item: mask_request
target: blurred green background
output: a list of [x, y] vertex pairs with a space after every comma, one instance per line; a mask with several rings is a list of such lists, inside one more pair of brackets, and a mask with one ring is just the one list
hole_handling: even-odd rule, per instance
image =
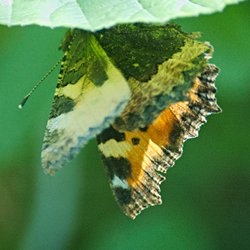
[[38, 90], [22, 111], [18, 110], [17, 106], [26, 92], [53, 66], [62, 55], [57, 49], [64, 35], [65, 29], [52, 29], [35, 26], [8, 28], [0, 25], [0, 210], [0, 249], [54, 249], [169, 249], [250, 249], [250, 131], [250, 1], [234, 6], [227, 7], [224, 12], [211, 15], [177, 20], [185, 31], [202, 31], [203, 39], [211, 42], [215, 49], [213, 61], [221, 68], [221, 73], [217, 81], [218, 101], [224, 112], [208, 118], [208, 123], [202, 127], [199, 138], [186, 142], [182, 158], [176, 162], [175, 167], [167, 173], [167, 181], [162, 184], [163, 205], [147, 209], [134, 221], [123, 215], [112, 196], [98, 152], [95, 140], [91, 141], [74, 161], [57, 173], [55, 177], [45, 176], [40, 166], [40, 149], [57, 79], [58, 69], [54, 72]]

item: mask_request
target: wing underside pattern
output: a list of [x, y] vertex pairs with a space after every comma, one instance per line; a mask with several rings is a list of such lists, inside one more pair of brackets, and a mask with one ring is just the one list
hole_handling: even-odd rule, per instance
[[208, 63], [213, 51], [210, 44], [197, 41], [198, 35], [194, 33], [190, 34], [182, 32], [177, 25], [165, 25], [161, 26], [141, 24], [125, 24], [94, 33], [76, 29], [68, 32], [61, 46], [64, 53], [51, 112], [46, 128], [42, 150], [42, 164], [46, 173], [52, 174], [75, 156], [84, 145], [92, 138], [97, 136], [98, 146], [102, 156], [111, 188], [118, 203], [126, 215], [134, 219], [141, 211], [149, 206], [161, 204], [160, 185], [165, 179], [163, 175], [175, 162], [181, 156], [184, 141], [197, 136], [201, 125], [206, 122], [206, 116], [220, 111], [215, 98], [216, 89], [214, 83], [215, 79], [218, 74], [218, 68]]

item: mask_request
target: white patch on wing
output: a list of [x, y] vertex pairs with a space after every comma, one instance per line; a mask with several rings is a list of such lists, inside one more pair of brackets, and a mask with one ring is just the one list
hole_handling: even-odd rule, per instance
[[[83, 84], [83, 77], [76, 83], [77, 89], [79, 89], [77, 102], [73, 110], [67, 113], [62, 114], [57, 117], [50, 119], [48, 124], [48, 128], [51, 132], [55, 129], [66, 129], [69, 131], [73, 131], [77, 134], [82, 135], [88, 133], [89, 129], [97, 126], [97, 124], [101, 124], [104, 118], [108, 116], [113, 116], [113, 113], [115, 113], [117, 106], [121, 101], [128, 100], [128, 96], [129, 88], [126, 81], [121, 82], [121, 80], [117, 74], [117, 70], [109, 72], [107, 72], [110, 78], [100, 87], [96, 87], [89, 79], [85, 79], [85, 81], [88, 81], [86, 88], [81, 91], [79, 87]], [[62, 91], [64, 95], [64, 93], [70, 92], [74, 85], [70, 85], [70, 89], [66, 92]], [[71, 94], [67, 94], [67, 96], [72, 98]]]
[[128, 150], [129, 151], [131, 151], [132, 147], [127, 141], [120, 141], [118, 142], [112, 138], [104, 143], [100, 143], [98, 146], [99, 149], [105, 157], [116, 157], [114, 158], [122, 157], [126, 158]]
[[115, 176], [114, 177], [112, 180], [112, 186], [116, 188], [119, 187], [125, 189], [129, 189], [129, 185], [128, 185], [127, 181], [123, 180], [122, 181], [119, 177]]
[[[108, 63], [107, 73], [108, 79], [99, 87], [95, 86], [90, 80], [83, 76], [75, 85], [68, 85], [68, 89], [65, 87], [61, 88], [61, 91], [57, 90], [59, 96], [62, 95], [75, 99], [76, 104], [72, 111], [65, 113], [53, 118], [49, 119], [46, 129], [46, 134], [44, 140], [47, 144], [42, 151], [42, 162], [45, 169], [58, 169], [71, 156], [77, 153], [82, 146], [88, 141], [110, 125], [113, 121], [122, 111], [125, 107], [130, 97], [130, 89], [125, 79], [119, 71], [110, 63]], [[53, 131], [61, 135], [55, 140], [53, 140]]]

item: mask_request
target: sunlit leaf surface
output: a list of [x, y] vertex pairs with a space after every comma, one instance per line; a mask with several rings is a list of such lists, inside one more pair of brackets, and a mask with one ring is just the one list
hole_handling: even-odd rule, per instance
[[55, 0], [51, 1], [47, 0], [43, 1], [37, 0], [0, 0], [0, 24], [11, 25], [25, 25], [34, 24], [51, 27], [61, 27], [80, 28], [93, 31], [119, 23], [144, 22], [165, 22], [179, 17], [196, 16], [202, 14], [207, 14], [222, 10], [227, 5], [237, 3], [244, 0], [212, 0], [208, 1], [204, 0], [121, 0]]

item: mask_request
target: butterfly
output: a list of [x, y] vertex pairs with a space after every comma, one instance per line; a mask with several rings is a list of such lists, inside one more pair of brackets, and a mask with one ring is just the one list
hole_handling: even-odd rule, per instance
[[145, 208], [162, 203], [160, 192], [160, 184], [166, 179], [163, 175], [175, 162], [181, 155], [184, 141], [197, 136], [200, 126], [205, 123], [207, 115], [220, 112], [215, 96], [216, 89], [214, 83], [219, 71], [215, 65], [207, 63], [213, 54], [212, 46], [208, 43], [204, 43], [197, 40], [199, 35], [195, 33], [184, 33], [177, 25], [171, 24], [163, 25], [139, 24], [122, 24], [93, 33], [77, 29], [70, 30], [66, 35], [61, 47], [64, 53], [53, 102], [45, 133], [41, 155], [43, 167], [47, 173], [53, 174], [75, 156], [84, 145], [92, 138], [97, 137], [98, 146], [112, 191], [119, 205], [125, 214], [133, 219]]

